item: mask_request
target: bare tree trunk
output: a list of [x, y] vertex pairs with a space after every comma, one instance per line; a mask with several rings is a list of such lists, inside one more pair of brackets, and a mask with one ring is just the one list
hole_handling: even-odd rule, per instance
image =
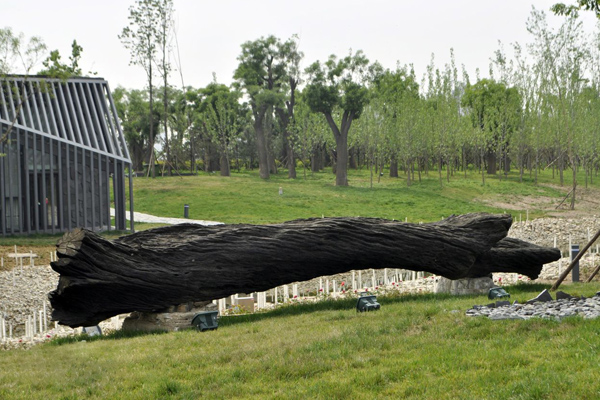
[[545, 263], [557, 260], [561, 256], [558, 249], [540, 247], [515, 239], [505, 238], [512, 222], [510, 215], [469, 214], [461, 216], [453, 216], [441, 221], [423, 225], [369, 218], [320, 218], [294, 221], [273, 225], [225, 225], [207, 226], [184, 224], [143, 231], [110, 241], [88, 230], [77, 230], [64, 236], [57, 246], [58, 260], [50, 265], [60, 276], [58, 286], [49, 296], [53, 310], [52, 319], [71, 326], [90, 326], [118, 314], [134, 311], [152, 311], [191, 301], [203, 301], [222, 298], [232, 294], [264, 291], [280, 285], [358, 269], [395, 267], [438, 274], [451, 279], [486, 276], [493, 272], [516, 272], [536, 279]]

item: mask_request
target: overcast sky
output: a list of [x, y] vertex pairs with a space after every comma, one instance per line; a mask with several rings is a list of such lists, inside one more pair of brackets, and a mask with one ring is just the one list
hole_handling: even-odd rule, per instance
[[[501, 40], [506, 46], [514, 42], [524, 44], [532, 40], [526, 29], [526, 21], [533, 7], [547, 11], [551, 26], [558, 26], [562, 18], [553, 16], [549, 9], [556, 0], [372, 0], [368, 1], [348, 0], [174, 0], [177, 38], [184, 84], [201, 88], [211, 82], [214, 71], [219, 82], [230, 84], [242, 42], [272, 34], [284, 40], [295, 34], [299, 35], [300, 50], [305, 53], [303, 67], [334, 54], [344, 57], [350, 48], [354, 50], [362, 49], [371, 61], [377, 60], [386, 68], [394, 69], [397, 61], [403, 64], [414, 64], [419, 80], [434, 52], [438, 67], [448, 62], [450, 49], [454, 49], [458, 66], [464, 63], [473, 78], [475, 69], [480, 67], [483, 76], [487, 75], [489, 60]], [[81, 66], [84, 72], [93, 71], [108, 80], [111, 87], [144, 88], [147, 78], [141, 67], [129, 65], [130, 56], [117, 37], [128, 23], [129, 8], [135, 0], [2, 0], [0, 12], [0, 27], [9, 27], [28, 36], [40, 36], [51, 50], [58, 49], [64, 61], [68, 61], [73, 38], [83, 47]], [[582, 18], [587, 31], [594, 30], [595, 18], [592, 13], [583, 13]], [[176, 70], [171, 77], [172, 85], [181, 86], [181, 75]]]

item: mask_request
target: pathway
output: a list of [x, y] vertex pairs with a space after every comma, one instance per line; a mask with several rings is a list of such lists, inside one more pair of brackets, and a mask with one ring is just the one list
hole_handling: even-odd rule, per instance
[[[134, 222], [147, 223], [179, 224], [184, 223], [198, 224], [207, 226], [214, 225], [219, 225], [223, 223], [221, 222], [200, 220], [196, 220], [183, 218], [179, 218], [159, 217], [148, 214], [138, 212], [134, 212]], [[110, 208], [111, 216], [115, 216], [115, 212], [114, 208]], [[130, 212], [127, 210], [126, 215], [127, 220], [131, 219], [130, 218]]]

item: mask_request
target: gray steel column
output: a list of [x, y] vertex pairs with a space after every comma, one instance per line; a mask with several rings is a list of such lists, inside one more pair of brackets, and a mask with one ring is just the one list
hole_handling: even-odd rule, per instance
[[109, 232], [112, 228], [110, 210], [111, 203], [110, 202], [110, 163], [109, 165], [110, 158], [107, 156], [105, 156], [105, 166], [106, 170], [105, 175], [106, 188], [105, 192], [107, 208], [108, 215], [107, 216], [107, 223]]
[[75, 211], [75, 227], [79, 227], [83, 225], [80, 222], [80, 215], [81, 209], [79, 199], [79, 187], [78, 180], [79, 182], [78, 166], [79, 168], [78, 161], [78, 153], [79, 149], [77, 146], [73, 146], [73, 161], [72, 165], [74, 169], [74, 179], [72, 180], [75, 193], [75, 207], [73, 208]]
[[130, 212], [130, 230], [133, 234], [135, 232], [134, 221], [134, 213], [133, 192], [133, 181], [132, 168], [132, 164], [130, 163], [128, 164], [129, 168], [129, 190]]
[[35, 135], [26, 132], [25, 136], [26, 138], [24, 146], [23, 156], [24, 160], [24, 171], [25, 177], [24, 181], [25, 185], [25, 202], [26, 204], [24, 212], [24, 216], [25, 231], [29, 234], [31, 233], [32, 221], [33, 217], [31, 211], [31, 192], [30, 181], [29, 162], [30, 146], [30, 142], [35, 140]]
[[[30, 81], [26, 83], [29, 88], [29, 93], [26, 99], [28, 105], [33, 111], [32, 127], [44, 132], [42, 121], [40, 117], [39, 111], [37, 107], [37, 103], [35, 100], [35, 90], [33, 89], [32, 82]], [[24, 88], [26, 87], [25, 81], [23, 84]], [[37, 121], [37, 127], [35, 126]]]
[[[19, 128], [16, 132], [16, 151], [15, 151], [17, 174], [18, 178], [18, 192], [17, 196], [18, 200], [18, 204], [17, 207], [19, 211], [19, 232], [23, 233], [24, 229], [23, 228], [24, 224], [22, 200], [22, 184], [24, 171], [22, 171], [23, 168], [20, 155], [21, 134], [21, 130]], [[26, 130], [23, 134], [27, 140], [27, 133]]]
[[115, 149], [116, 145], [116, 136], [118, 133], [114, 127], [112, 120], [111, 115], [107, 107], [102, 92], [100, 84], [92, 84], [93, 95], [99, 115], [102, 114], [106, 118], [100, 118], [100, 122], [103, 127], [103, 132], [105, 132], [105, 140], [108, 146], [106, 151], [112, 154], [118, 154]]
[[71, 85], [72, 89], [71, 95], [73, 96], [74, 104], [75, 104], [74, 111], [77, 112], [77, 120], [81, 129], [82, 135], [86, 140], [80, 143], [90, 147], [93, 147], [90, 137], [85, 117], [82, 110], [81, 102], [78, 95], [78, 91], [75, 83], [67, 83], [67, 85]]
[[[5, 157], [0, 157], [0, 213], [0, 228], [3, 236], [7, 235], [6, 234], [6, 205], [5, 196], [6, 198], [5, 189], [6, 178], [5, 171]], [[0, 154], [5, 154], [5, 144], [0, 142]], [[0, 123], [0, 135], [3, 135], [4, 132], [2, 128], [5, 127]]]
[[96, 215], [95, 198], [95, 192], [94, 169], [94, 154], [90, 151], [89, 157], [90, 161], [89, 163], [90, 165], [90, 187], [91, 219], [91, 225], [89, 229], [94, 230], [96, 226], [95, 220], [96, 222], [95, 213]]
[[87, 173], [86, 154], [85, 149], [82, 149], [81, 157], [82, 177], [82, 181], [83, 187], [82, 185], [83, 205], [83, 222], [82, 227], [86, 227], [88, 223], [87, 206], [88, 202], [87, 187], [86, 177]]
[[73, 228], [73, 208], [71, 193], [71, 184], [72, 180], [71, 176], [76, 176], [75, 171], [71, 164], [70, 159], [71, 148], [74, 147], [66, 144], [66, 161], [67, 187], [67, 197], [66, 208], [62, 208], [67, 216], [67, 227], [70, 232]]
[[58, 151], [58, 161], [57, 165], [58, 169], [58, 194], [57, 199], [59, 199], [57, 206], [58, 219], [59, 225], [59, 230], [64, 233], [65, 229], [64, 219], [66, 214], [65, 211], [65, 205], [63, 187], [63, 167], [62, 150], [63, 144], [59, 142], [57, 143]]
[[91, 118], [91, 123], [93, 126], [91, 130], [93, 134], [96, 144], [95, 148], [104, 151], [108, 151], [107, 145], [104, 138], [103, 130], [99, 121], [99, 115], [96, 109], [93, 93], [89, 90], [89, 83], [81, 84], [82, 86], [83, 94], [88, 98], [88, 103], [84, 102], [84, 106], [88, 113]]
[[54, 209], [57, 206], [55, 202], [55, 195], [54, 164], [54, 153], [53, 149], [56, 142], [53, 140], [49, 140], [49, 155], [50, 161], [49, 165], [50, 171], [50, 201], [49, 206], [50, 204], [50, 211], [51, 231], [54, 235], [55, 231], [55, 225], [56, 225]]
[[41, 146], [41, 157], [40, 161], [41, 165], [41, 181], [42, 179], [41, 188], [41, 193], [39, 198], [39, 202], [41, 206], [41, 220], [44, 234], [45, 232], [46, 234], [48, 226], [47, 207], [46, 201], [47, 197], [46, 187], [47, 189], [46, 180], [46, 166], [45, 159], [46, 147], [44, 137], [40, 135]]
[[37, 165], [38, 167], [37, 160], [37, 136], [33, 134], [33, 144], [32, 148], [33, 154], [33, 186], [34, 186], [33, 190], [34, 194], [33, 198], [34, 212], [34, 218], [35, 232], [39, 233], [40, 220], [39, 209], [39, 203], [38, 182]]
[[[7, 142], [5, 156], [6, 162], [6, 167], [8, 186], [7, 195], [8, 193], [8, 205], [6, 208], [6, 216], [10, 215], [7, 221], [7, 229], [10, 234], [15, 234], [14, 223], [14, 216], [13, 189], [14, 172], [12, 170], [11, 163], [14, 156], [12, 153], [11, 145]], [[8, 135], [9, 139], [13, 137], [14, 130]], [[7, 213], [10, 206], [10, 214]]]
[[61, 118], [60, 119], [65, 128], [65, 133], [69, 133], [69, 136], [64, 137], [72, 142], [76, 142], [76, 135], [75, 128], [72, 126], [69, 111], [62, 86], [60, 83], [58, 83], [56, 93], [58, 95], [57, 98], [60, 97], [60, 104], [59, 109]]
[[105, 88], [105, 95], [109, 102], [111, 107], [112, 117], [108, 120], [112, 121], [110, 122], [115, 121], [114, 124], [117, 129], [118, 133], [119, 146], [117, 146], [119, 156], [129, 159], [131, 158], [129, 154], [125, 139], [123, 133], [119, 124], [118, 123], [118, 114], [107, 83], [106, 83]]

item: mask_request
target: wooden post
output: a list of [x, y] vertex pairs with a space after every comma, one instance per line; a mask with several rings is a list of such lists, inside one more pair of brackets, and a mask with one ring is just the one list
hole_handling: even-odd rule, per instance
[[[552, 287], [551, 290], [555, 290], [559, 287], [562, 282], [571, 271], [577, 263], [600, 236], [600, 230], [594, 235], [594, 236], [588, 243], [578, 254], [572, 261], [565, 271], [562, 273]], [[597, 271], [595, 271], [586, 282], [589, 282], [593, 277]]]

